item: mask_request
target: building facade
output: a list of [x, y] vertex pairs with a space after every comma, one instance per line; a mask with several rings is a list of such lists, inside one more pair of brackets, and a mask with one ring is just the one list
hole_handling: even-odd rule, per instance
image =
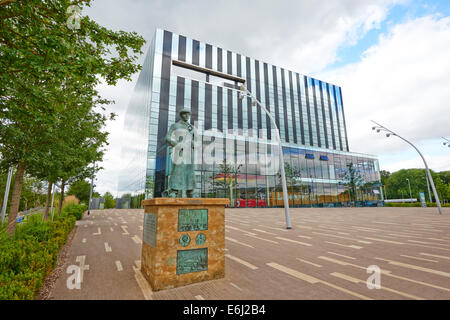
[[283, 205], [280, 177], [278, 173], [279, 159], [276, 136], [268, 116], [247, 97], [242, 98], [239, 88], [242, 84], [267, 108], [274, 118], [280, 133], [287, 178], [290, 204], [294, 206], [343, 206], [354, 200], [359, 205], [377, 205], [382, 199], [378, 160], [376, 156], [354, 153], [349, 150], [341, 87], [266, 63], [213, 45], [188, 38], [165, 30], [157, 29], [146, 57], [125, 117], [122, 157], [128, 164], [122, 169], [119, 179], [119, 195], [129, 194], [134, 197], [134, 207], [145, 197], [160, 197], [167, 186], [167, 148], [165, 137], [170, 125], [179, 120], [178, 111], [184, 108], [191, 109], [191, 123], [197, 128], [195, 173], [196, 179], [195, 196], [200, 197], [230, 197], [232, 207], [275, 207]]

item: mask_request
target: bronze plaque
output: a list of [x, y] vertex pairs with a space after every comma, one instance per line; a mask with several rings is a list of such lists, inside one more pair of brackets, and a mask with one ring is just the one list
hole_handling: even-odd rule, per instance
[[143, 236], [143, 241], [147, 243], [149, 245], [154, 248], [156, 248], [157, 225], [157, 214], [155, 213], [145, 213], [144, 215]]
[[183, 274], [195, 272], [206, 271], [208, 268], [208, 248], [201, 248], [203, 249], [181, 250], [177, 250], [177, 267], [176, 274]]
[[179, 209], [178, 216], [178, 232], [208, 230], [208, 209]]

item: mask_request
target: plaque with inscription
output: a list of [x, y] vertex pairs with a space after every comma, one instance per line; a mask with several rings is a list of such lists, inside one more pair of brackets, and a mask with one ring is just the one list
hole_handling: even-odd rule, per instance
[[149, 245], [154, 248], [156, 248], [157, 225], [157, 214], [153, 213], [145, 213], [144, 216], [143, 237], [143, 241], [147, 243]]
[[206, 271], [208, 268], [208, 248], [201, 248], [203, 249], [181, 250], [177, 250], [177, 267], [176, 274], [183, 274], [195, 272]]
[[208, 209], [179, 209], [178, 216], [178, 232], [208, 230]]

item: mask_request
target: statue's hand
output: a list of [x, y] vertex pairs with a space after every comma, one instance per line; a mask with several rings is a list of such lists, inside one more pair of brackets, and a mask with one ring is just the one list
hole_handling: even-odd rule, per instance
[[171, 147], [175, 147], [177, 143], [173, 140], [172, 139], [168, 139], [167, 142]]

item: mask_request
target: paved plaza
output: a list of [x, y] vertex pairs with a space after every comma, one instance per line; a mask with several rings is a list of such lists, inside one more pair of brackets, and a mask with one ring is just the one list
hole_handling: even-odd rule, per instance
[[[67, 289], [67, 280], [70, 274], [63, 272], [51, 292], [50, 299], [257, 299], [450, 299], [450, 208], [443, 208], [443, 215], [439, 215], [436, 208], [291, 208], [292, 230], [285, 230], [284, 209], [226, 209], [226, 278], [219, 280], [205, 282], [168, 290], [153, 292], [140, 272], [140, 262], [142, 239], [143, 210], [97, 210], [80, 220], [68, 254], [68, 260], [64, 270], [71, 264], [81, 266], [83, 271], [81, 289]], [[381, 269], [381, 289], [368, 289], [366, 283], [368, 277], [367, 268], [374, 264]]]

